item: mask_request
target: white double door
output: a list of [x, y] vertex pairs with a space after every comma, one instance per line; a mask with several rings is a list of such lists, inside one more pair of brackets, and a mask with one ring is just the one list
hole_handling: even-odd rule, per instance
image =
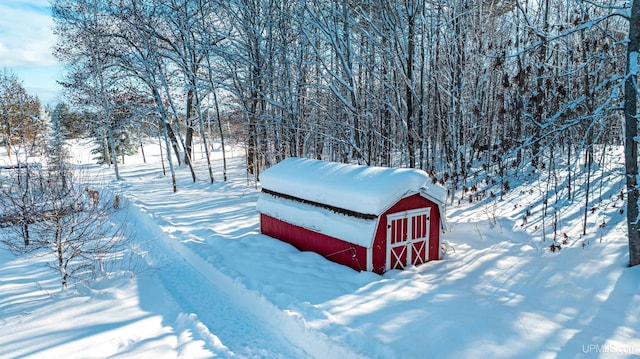
[[422, 264], [428, 260], [429, 244], [430, 212], [428, 208], [390, 214], [387, 217], [387, 260], [386, 269], [403, 269], [408, 266]]

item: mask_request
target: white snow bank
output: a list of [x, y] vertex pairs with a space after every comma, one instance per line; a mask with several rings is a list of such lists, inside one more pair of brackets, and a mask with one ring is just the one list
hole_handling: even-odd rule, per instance
[[[211, 295], [213, 288], [199, 287], [200, 295], [207, 299], [201, 304], [220, 306], [229, 312], [234, 310], [223, 302], [228, 299], [235, 305], [246, 310], [250, 316], [238, 315], [234, 318], [239, 322], [233, 324], [245, 329], [244, 335], [260, 335], [251, 341], [266, 345], [262, 351], [257, 351], [248, 357], [270, 358], [274, 355], [278, 358], [304, 358], [308, 356], [316, 358], [342, 358], [365, 359], [366, 357], [354, 351], [349, 347], [322, 332], [310, 327], [304, 318], [299, 313], [288, 310], [282, 310], [261, 293], [247, 287], [243, 282], [243, 278], [231, 273], [224, 273], [210, 262], [211, 258], [203, 258], [204, 253], [196, 251], [167, 233], [160, 232], [160, 226], [154, 227], [149, 221], [152, 217], [156, 223], [163, 224], [164, 219], [146, 214], [140, 202], [130, 207], [133, 215], [150, 232], [158, 235], [154, 239], [160, 243], [162, 250], [172, 254], [187, 266], [207, 279], [207, 284], [215, 288], [215, 292], [220, 291], [217, 295], [207, 298], [207, 294]], [[233, 353], [199, 320], [197, 315], [191, 314], [187, 316], [180, 315], [177, 327], [195, 328], [191, 331], [197, 333], [199, 337], [207, 339], [209, 348], [215, 348], [217, 356], [221, 353], [226, 357], [244, 357], [243, 353]], [[224, 329], [228, 331], [232, 324], [223, 324]], [[377, 346], [378, 350], [384, 350], [385, 346]], [[193, 276], [188, 282], [194, 283]], [[209, 307], [210, 312], [216, 310]], [[183, 321], [187, 325], [180, 325]], [[263, 343], [262, 340], [271, 340]]]
[[282, 193], [303, 199], [361, 213], [378, 215], [382, 213], [397, 200], [410, 193], [424, 192], [435, 200], [443, 203], [446, 197], [446, 190], [436, 185], [432, 185], [429, 177], [425, 172], [417, 169], [374, 167], [331, 162], [302, 158], [287, 158], [263, 172], [260, 177], [262, 187], [275, 192]]

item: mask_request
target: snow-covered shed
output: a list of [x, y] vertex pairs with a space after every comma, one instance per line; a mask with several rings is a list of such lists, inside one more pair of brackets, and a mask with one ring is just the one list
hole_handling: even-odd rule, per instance
[[266, 170], [259, 176], [262, 190], [257, 203], [262, 233], [289, 243], [303, 251], [314, 251], [335, 262], [346, 265], [356, 270], [364, 270], [382, 273], [391, 269], [400, 269], [440, 258], [440, 234], [444, 221], [444, 204], [447, 190], [433, 183], [424, 171], [413, 169], [376, 167], [346, 164], [301, 158], [288, 158]]

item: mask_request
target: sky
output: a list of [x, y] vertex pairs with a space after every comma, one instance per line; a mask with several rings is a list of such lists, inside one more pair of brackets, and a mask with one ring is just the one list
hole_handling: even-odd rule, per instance
[[48, 0], [0, 0], [0, 71], [7, 70], [17, 75], [28, 93], [38, 96], [40, 103], [53, 105], [61, 101], [61, 89], [56, 81], [62, 77], [62, 67], [52, 55], [52, 49], [57, 39], [52, 30], [53, 24], [50, 9], [50, 4]]

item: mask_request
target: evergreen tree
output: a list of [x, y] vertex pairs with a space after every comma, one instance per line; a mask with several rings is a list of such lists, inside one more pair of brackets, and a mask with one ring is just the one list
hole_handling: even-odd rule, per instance
[[65, 146], [65, 140], [70, 133], [64, 124], [63, 119], [68, 110], [65, 104], [56, 106], [51, 117], [51, 126], [49, 140], [46, 147], [47, 168], [51, 178], [56, 182], [53, 188], [59, 189], [59, 195], [64, 195], [69, 189], [71, 172], [68, 163], [70, 155], [68, 150]]

